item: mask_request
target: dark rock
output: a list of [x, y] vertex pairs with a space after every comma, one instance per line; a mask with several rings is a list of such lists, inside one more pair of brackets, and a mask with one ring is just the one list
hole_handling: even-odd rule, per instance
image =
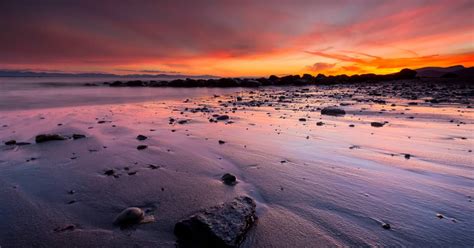
[[139, 208], [135, 207], [129, 207], [122, 211], [115, 219], [113, 223], [121, 227], [124, 227], [132, 225], [138, 224], [144, 220], [145, 214], [143, 210]]
[[391, 227], [390, 224], [386, 223], [383, 223], [382, 226], [383, 228], [388, 230], [392, 228]]
[[182, 124], [180, 125], [185, 124], [189, 121], [185, 120], [180, 120], [179, 119], [178, 124]]
[[17, 144], [16, 140], [10, 140], [8, 141], [7, 141], [3, 144], [8, 145], [13, 145]]
[[229, 116], [227, 115], [219, 115], [221, 116], [217, 116], [216, 119], [216, 120], [221, 121], [230, 119], [229, 118]]
[[410, 154], [406, 154], [404, 155], [405, 159], [410, 159], [411, 155]]
[[86, 136], [82, 134], [73, 134], [72, 137], [74, 140], [79, 139], [85, 138]]
[[318, 126], [323, 126], [324, 124], [324, 122], [320, 122], [322, 121], [318, 122], [315, 124]]
[[255, 222], [256, 218], [255, 212], [256, 204], [254, 200], [246, 196], [242, 196], [236, 198], [232, 201], [204, 210], [188, 218], [177, 223], [174, 228], [174, 233], [178, 239], [178, 247], [238, 247], [244, 239], [246, 234]]
[[221, 180], [222, 180], [224, 184], [229, 185], [234, 185], [238, 182], [236, 182], [236, 177], [233, 175], [229, 173], [224, 174], [221, 178]]
[[66, 139], [62, 136], [57, 134], [40, 134], [35, 137], [35, 142], [37, 143], [41, 143], [49, 141], [64, 140]]
[[147, 148], [147, 145], [138, 145], [137, 148], [138, 150], [142, 150]]
[[105, 175], [109, 176], [113, 176], [115, 174], [115, 170], [111, 169], [109, 169], [105, 171], [104, 174]]
[[385, 123], [375, 122], [371, 122], [371, 126], [374, 127], [383, 127]]
[[139, 135], [135, 138], [138, 140], [142, 141], [147, 139], [148, 137], [143, 135]]
[[301, 122], [305, 122], [306, 120], [306, 118], [299, 118], [300, 123]]
[[324, 115], [339, 116], [344, 115], [347, 113], [344, 110], [336, 108], [330, 107], [326, 107], [321, 110], [321, 114]]
[[225, 144], [226, 142], [222, 140], [219, 140], [218, 143], [221, 144]]

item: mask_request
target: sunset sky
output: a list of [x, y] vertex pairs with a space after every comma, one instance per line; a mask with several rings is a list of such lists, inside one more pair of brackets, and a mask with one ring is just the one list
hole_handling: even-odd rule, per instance
[[95, 1], [1, 0], [0, 5], [0, 69], [25, 69], [43, 71], [89, 72], [103, 72], [119, 74], [150, 73], [176, 73], [196, 75], [209, 74], [221, 76], [260, 76], [311, 73], [335, 74], [386, 73], [398, 71], [402, 68], [417, 68], [427, 66], [449, 66], [459, 64], [474, 67], [474, 1], [377, 1], [315, 1], [245, 1], [99, 1]]

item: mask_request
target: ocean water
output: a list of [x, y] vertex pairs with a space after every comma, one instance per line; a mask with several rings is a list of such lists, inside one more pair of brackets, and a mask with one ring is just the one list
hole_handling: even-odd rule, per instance
[[[71, 106], [135, 102], [150, 100], [155, 100], [178, 99], [203, 95], [217, 94], [236, 91], [233, 89], [199, 88], [186, 88], [177, 90], [173, 88], [135, 88], [131, 90], [128, 88], [113, 88], [102, 84], [105, 82], [137, 80], [170, 80], [170, 78], [114, 78], [108, 77], [104, 78], [86, 77], [0, 77], [0, 110], [16, 110], [38, 108], [45, 108]], [[100, 85], [92, 87], [85, 87], [84, 83], [94, 83]]]

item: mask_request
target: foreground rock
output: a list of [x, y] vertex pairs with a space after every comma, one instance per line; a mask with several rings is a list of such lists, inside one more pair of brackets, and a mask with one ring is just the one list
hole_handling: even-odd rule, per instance
[[185, 220], [180, 221], [175, 225], [174, 232], [178, 239], [178, 247], [238, 247], [244, 239], [247, 232], [253, 225], [256, 219], [255, 211], [256, 207], [255, 201], [247, 196], [242, 196], [236, 198], [232, 201], [202, 211]]
[[321, 110], [321, 114], [323, 115], [340, 116], [344, 115], [347, 113], [344, 110], [332, 107], [326, 107]]
[[138, 224], [144, 220], [145, 216], [145, 214], [143, 210], [139, 208], [135, 207], [129, 207], [124, 210], [118, 215], [114, 221], [114, 224], [119, 226], [121, 227], [125, 227]]
[[41, 143], [50, 141], [65, 140], [66, 138], [60, 135], [56, 134], [40, 134], [35, 137], [35, 142], [37, 143]]
[[221, 180], [222, 180], [224, 184], [229, 185], [234, 185], [238, 182], [236, 182], [236, 177], [233, 175], [229, 173], [224, 174], [221, 178]]

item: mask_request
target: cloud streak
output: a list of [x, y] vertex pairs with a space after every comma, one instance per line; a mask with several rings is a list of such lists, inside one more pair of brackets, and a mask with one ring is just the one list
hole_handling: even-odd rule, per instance
[[474, 8], [470, 0], [441, 1], [398, 1], [394, 2], [363, 0], [355, 4], [351, 1], [276, 0], [269, 4], [265, 1], [246, 0], [236, 1], [205, 0], [201, 1], [142, 1], [134, 2], [105, 0], [95, 1], [18, 0], [14, 1], [0, 1], [0, 28], [3, 33], [0, 37], [0, 66], [6, 68], [31, 67], [47, 69], [99, 71], [113, 72], [119, 69], [136, 70], [143, 68], [159, 68], [164, 71], [178, 71], [189, 74], [252, 75], [299, 73], [310, 71], [315, 62], [330, 64], [336, 63], [339, 71], [354, 65], [361, 70], [377, 70], [383, 72], [395, 69], [399, 66], [423, 63], [432, 64], [425, 56], [440, 54], [432, 60], [441, 65], [449, 65], [453, 62], [464, 61], [465, 65], [474, 65], [472, 61], [462, 60], [474, 51], [472, 40], [473, 26], [472, 15]]

